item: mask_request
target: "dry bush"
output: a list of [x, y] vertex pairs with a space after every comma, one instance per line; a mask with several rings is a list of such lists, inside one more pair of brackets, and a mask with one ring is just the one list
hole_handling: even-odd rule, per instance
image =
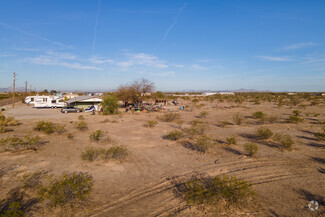
[[116, 159], [121, 160], [125, 159], [128, 155], [129, 153], [126, 147], [121, 145], [119, 146], [113, 146], [107, 149], [101, 148], [99, 148], [87, 147], [84, 153], [83, 151], [81, 155], [82, 160], [89, 161], [91, 162], [95, 160], [99, 157], [100, 157], [105, 160]]
[[226, 201], [228, 205], [242, 204], [248, 201], [255, 193], [252, 188], [251, 185], [244, 180], [231, 177], [224, 175], [225, 176], [207, 177], [196, 177], [194, 176], [189, 180], [183, 183], [176, 183], [176, 188], [178, 192], [188, 204], [193, 205], [215, 205], [219, 204], [222, 200]]
[[77, 123], [76, 124], [76, 128], [80, 130], [81, 131], [87, 130], [88, 129], [88, 125], [85, 121], [81, 121]]
[[92, 162], [93, 161], [99, 156], [100, 152], [101, 149], [97, 149], [92, 147], [87, 147], [84, 153], [83, 151], [81, 155], [82, 160], [88, 161]]
[[176, 113], [166, 113], [163, 115], [158, 117], [159, 120], [165, 122], [171, 122], [176, 121], [180, 119], [180, 114]]
[[198, 118], [205, 118], [209, 113], [207, 111], [203, 111], [199, 113], [201, 114], [198, 115]]
[[324, 141], [325, 139], [325, 132], [318, 132], [313, 135], [315, 136], [317, 140]]
[[273, 138], [273, 140], [279, 143], [280, 149], [285, 150], [292, 150], [292, 145], [293, 147], [294, 142], [291, 137], [290, 135], [286, 134], [284, 134], [276, 133]]
[[236, 145], [237, 143], [237, 137], [236, 136], [233, 136], [226, 138], [226, 143], [229, 145]]
[[6, 133], [11, 131], [13, 130], [5, 126], [0, 126], [0, 133]]
[[233, 115], [233, 120], [236, 125], [241, 125], [244, 119], [244, 117], [239, 113], [237, 113]]
[[7, 117], [7, 118], [3, 115], [0, 112], [0, 126], [15, 126], [19, 125], [19, 122], [12, 117]]
[[25, 174], [23, 177], [23, 185], [22, 187], [26, 189], [34, 189], [42, 185], [42, 179], [47, 173], [48, 172], [40, 171], [38, 172], [37, 172], [29, 174]]
[[55, 124], [53, 122], [39, 121], [38, 123], [37, 121], [36, 127], [34, 129], [37, 131], [41, 131], [47, 134], [50, 134], [55, 132]]
[[179, 128], [182, 128], [183, 123], [184, 125], [184, 120], [179, 119], [179, 120], [176, 121], [176, 125], [177, 124]]
[[191, 126], [190, 128], [184, 129], [183, 130], [186, 135], [190, 137], [196, 136], [197, 135], [201, 135], [205, 133], [208, 129], [209, 128], [208, 123], [197, 120], [195, 120], [190, 122]]
[[186, 139], [180, 142], [184, 147], [189, 149], [205, 153], [212, 145], [212, 140], [206, 135], [200, 135], [195, 137], [191, 139]]
[[30, 137], [32, 136], [25, 136], [24, 138], [14, 137], [8, 137], [5, 139], [0, 139], [0, 151], [8, 151], [13, 152], [27, 150], [36, 150], [41, 146], [45, 144], [47, 142], [43, 141], [39, 136]]
[[85, 119], [83, 115], [79, 115], [78, 118], [80, 120], [84, 120]]
[[277, 117], [279, 116], [273, 115], [272, 115], [267, 118], [267, 119], [269, 123], [273, 123], [272, 124], [277, 122], [279, 118]]
[[233, 124], [227, 121], [223, 121], [218, 125], [223, 128], [227, 126], [231, 125]]
[[91, 192], [93, 185], [94, 181], [92, 176], [86, 173], [81, 172], [75, 173], [65, 174], [58, 178], [51, 181], [49, 185], [44, 186], [40, 189], [39, 194], [41, 198], [48, 201], [51, 206], [64, 205], [71, 202], [84, 200], [87, 195]]
[[56, 124], [55, 127], [55, 132], [59, 133], [57, 134], [61, 134], [67, 131], [66, 130], [65, 128], [67, 126], [63, 124]]
[[259, 140], [265, 140], [271, 138], [273, 136], [273, 132], [270, 129], [266, 127], [261, 127], [257, 129], [256, 134], [256, 138]]
[[154, 120], [147, 120], [145, 124], [143, 125], [148, 128], [152, 128], [158, 124], [158, 122]]
[[245, 145], [244, 143], [244, 148], [248, 156], [252, 157], [256, 155], [258, 151], [258, 146], [256, 144], [252, 143], [246, 143]]
[[183, 137], [183, 132], [178, 130], [173, 130], [169, 132], [165, 135], [166, 140], [167, 139], [172, 140], [177, 140]]
[[69, 139], [73, 139], [75, 136], [75, 134], [73, 133], [67, 133], [67, 138]]
[[89, 137], [90, 137], [90, 140], [97, 141], [101, 140], [105, 135], [105, 133], [101, 130], [96, 130], [95, 132], [91, 133]]
[[289, 122], [292, 123], [299, 124], [297, 123], [301, 123], [305, 120], [304, 119], [299, 117], [300, 116], [292, 115], [290, 116], [289, 117]]

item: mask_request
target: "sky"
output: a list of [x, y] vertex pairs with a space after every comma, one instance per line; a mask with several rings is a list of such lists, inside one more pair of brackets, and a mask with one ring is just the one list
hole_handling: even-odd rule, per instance
[[183, 1], [175, 0], [154, 1], [144, 0], [121, 0], [117, 1], [107, 0], [0, 0], [0, 88], [12, 87], [13, 71], [16, 75], [16, 87], [23, 87], [26, 81], [35, 89], [92, 91], [97, 90], [108, 91], [141, 78], [145, 78], [155, 83], [156, 90], [165, 91], [200, 90], [233, 90], [242, 88], [249, 89], [277, 91], [325, 91], [325, 0], [206, 0], [202, 1], [196, 0]]

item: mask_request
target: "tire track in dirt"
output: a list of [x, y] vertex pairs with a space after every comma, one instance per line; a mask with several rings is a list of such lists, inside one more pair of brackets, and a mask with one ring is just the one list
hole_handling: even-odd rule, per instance
[[[174, 188], [172, 181], [181, 181], [193, 175], [198, 174], [213, 172], [212, 170], [219, 168], [220, 169], [219, 174], [233, 174], [244, 171], [248, 170], [249, 171], [263, 168], [268, 167], [275, 167], [281, 165], [289, 165], [293, 163], [282, 161], [277, 161], [271, 162], [267, 161], [245, 160], [234, 162], [229, 162], [217, 164], [210, 165], [199, 171], [192, 171], [170, 179], [166, 177], [160, 182], [152, 182], [146, 185], [139, 189], [139, 188], [132, 191], [127, 195], [116, 200], [116, 201], [107, 204], [99, 208], [93, 212], [90, 216], [99, 216], [103, 213], [112, 210], [131, 204], [144, 199], [164, 192], [173, 188]], [[280, 174], [278, 173], [276, 174], [270, 174], [263, 179], [251, 180], [253, 181], [248, 180], [246, 181], [253, 182], [254, 180], [254, 184], [258, 184], [270, 182], [283, 179], [289, 177], [293, 174], [284, 173]], [[174, 207], [170, 210], [178, 209]], [[222, 172], [223, 169], [226, 172]], [[234, 166], [238, 164], [241, 165]], [[164, 213], [163, 211], [160, 213]], [[265, 175], [261, 176], [264, 177]]]

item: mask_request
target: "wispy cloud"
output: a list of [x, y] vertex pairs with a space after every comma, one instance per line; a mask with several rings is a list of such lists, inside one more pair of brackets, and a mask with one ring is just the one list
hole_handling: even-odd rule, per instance
[[156, 76], [165, 77], [170, 76], [175, 74], [175, 72], [173, 71], [166, 71], [166, 72], [152, 73], [149, 74]]
[[303, 48], [314, 46], [318, 45], [317, 44], [312, 42], [306, 42], [302, 43], [299, 43], [287, 46], [286, 46], [279, 50], [293, 50]]
[[206, 70], [207, 68], [203, 66], [197, 64], [193, 64], [189, 67], [192, 69], [197, 70]]
[[73, 47], [69, 46], [68, 46], [62, 43], [52, 40], [49, 39], [38, 35], [21, 29], [7, 24], [5, 23], [0, 22], [0, 26], [2, 26], [8, 29], [11, 29], [22, 33], [44, 41], [50, 42], [51, 43], [62, 47], [71, 49]]
[[263, 60], [273, 61], [282, 62], [289, 61], [293, 61], [292, 59], [288, 57], [276, 56], [256, 56], [259, 58]]
[[101, 70], [101, 68], [96, 67], [82, 64], [78, 62], [68, 62], [72, 60], [76, 60], [76, 56], [66, 53], [58, 53], [49, 51], [48, 53], [47, 51], [47, 55], [41, 55], [37, 57], [25, 58], [24, 61], [33, 64], [41, 65], [45, 65], [60, 66], [74, 69], [87, 70]]
[[184, 3], [182, 7], [179, 9], [178, 13], [174, 19], [174, 21], [169, 27], [166, 31], [162, 39], [158, 44], [155, 49], [154, 54], [155, 52], [164, 42], [167, 38], [169, 33], [174, 27], [177, 24], [179, 17], [180, 16], [187, 5], [187, 3]]
[[167, 68], [168, 66], [165, 62], [161, 60], [157, 57], [153, 55], [144, 53], [128, 53], [127, 55], [128, 59], [123, 61], [115, 61], [115, 64], [118, 66], [126, 68], [127, 67], [133, 66], [137, 66], [137, 65], [161, 69]]
[[110, 64], [114, 63], [114, 60], [107, 58], [105, 58], [94, 56], [88, 59], [91, 63], [98, 64], [110, 63]]
[[96, 20], [94, 34], [94, 36], [92, 50], [94, 52], [96, 40], [97, 34], [97, 29], [99, 17], [101, 8], [101, 0], [98, 0], [98, 6]]

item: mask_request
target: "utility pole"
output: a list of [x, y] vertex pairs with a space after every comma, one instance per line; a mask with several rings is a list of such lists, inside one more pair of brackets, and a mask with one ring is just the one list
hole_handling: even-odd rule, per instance
[[32, 89], [32, 85], [30, 83], [30, 94], [31, 96]]
[[15, 98], [15, 72], [13, 72], [13, 101], [12, 108], [14, 108]]
[[25, 96], [26, 98], [28, 93], [27, 92], [27, 81], [25, 81]]

